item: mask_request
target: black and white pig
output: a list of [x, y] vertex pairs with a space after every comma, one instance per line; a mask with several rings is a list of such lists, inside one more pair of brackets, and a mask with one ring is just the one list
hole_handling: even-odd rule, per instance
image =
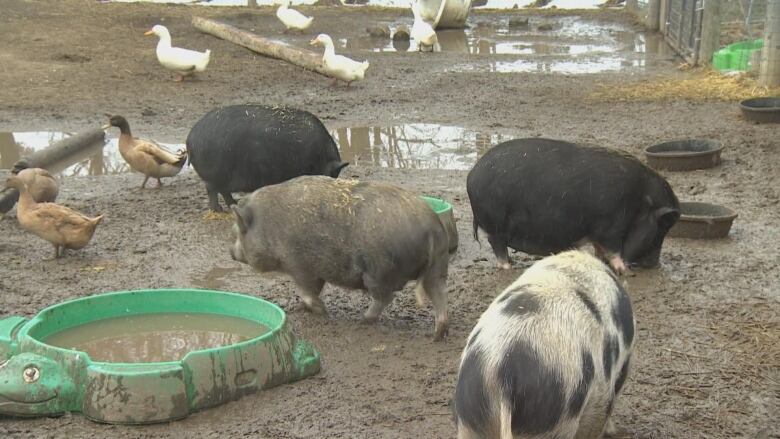
[[586, 252], [574, 250], [547, 257], [534, 264], [496, 298], [484, 313], [470, 334], [461, 360], [454, 400], [454, 407], [459, 439], [494, 438], [506, 439], [519, 438], [600, 438], [603, 433], [612, 434], [614, 429], [609, 419], [615, 401], [628, 376], [635, 326], [630, 299], [618, 279], [605, 264]]
[[467, 177], [467, 190], [473, 213], [474, 237], [480, 227], [488, 236], [488, 240], [502, 268], [510, 268], [507, 247], [534, 255], [547, 255], [569, 249], [588, 241], [593, 244], [599, 256], [605, 258], [619, 274], [634, 266], [649, 268], [657, 265], [665, 236], [680, 216], [679, 203], [671, 187], [664, 178], [632, 156], [610, 149], [578, 145], [563, 141], [541, 138], [526, 138], [504, 142], [489, 150], [474, 166]]
[[188, 135], [186, 142], [190, 163], [206, 184], [210, 208], [215, 211], [222, 211], [216, 194], [220, 193], [228, 206], [236, 203], [231, 192], [250, 192], [264, 186], [278, 183], [303, 175], [324, 175], [336, 178], [348, 163], [342, 161], [336, 144], [320, 120], [310, 112], [286, 107], [274, 107], [258, 105], [233, 105], [210, 111], [195, 124]]
[[325, 282], [348, 288], [366, 290], [373, 300], [365, 315], [365, 322], [375, 322], [385, 307], [391, 303], [395, 292], [403, 288], [409, 280], [417, 280], [417, 302], [422, 306], [425, 296], [431, 301], [435, 314], [435, 340], [440, 340], [447, 334], [448, 322], [446, 283], [448, 271], [448, 237], [443, 225], [436, 214], [421, 197], [405, 190], [386, 184], [335, 179], [321, 176], [302, 176], [280, 184], [267, 186], [257, 190], [238, 206], [234, 206], [236, 241], [230, 252], [233, 259], [246, 263], [261, 272], [281, 272], [290, 276], [296, 283], [305, 306], [314, 313], [326, 314], [325, 306], [319, 297]]

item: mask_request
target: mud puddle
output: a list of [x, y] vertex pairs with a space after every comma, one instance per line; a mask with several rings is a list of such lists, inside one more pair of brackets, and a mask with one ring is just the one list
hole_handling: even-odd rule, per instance
[[429, 169], [444, 169], [467, 170], [471, 168], [478, 158], [494, 145], [509, 138], [509, 136], [445, 125], [415, 123], [402, 125], [382, 126], [343, 127], [331, 130], [331, 134], [339, 146], [342, 160], [348, 161], [357, 166], [361, 165], [394, 168]]
[[[111, 2], [116, 3], [135, 3], [142, 2], [218, 6], [243, 6], [254, 5], [265, 6], [278, 5], [280, 0], [108, 0], [103, 3]], [[576, 9], [589, 9], [598, 8], [606, 0], [552, 0], [543, 8]], [[536, 0], [476, 0], [472, 2], [472, 7], [481, 7], [501, 9], [506, 9], [530, 6]], [[409, 4], [409, 0], [341, 0], [344, 5], [366, 5], [407, 8]], [[294, 0], [291, 5], [313, 5], [318, 0]]]
[[[97, 146], [83, 151], [67, 161], [51, 166], [49, 171], [59, 174], [64, 177], [106, 175], [130, 172], [130, 168], [119, 153], [117, 138], [108, 138], [104, 147]], [[0, 132], [0, 169], [11, 169], [16, 162], [20, 159], [72, 135], [72, 133], [49, 131], [31, 131], [29, 132]], [[184, 148], [184, 144], [159, 143], [165, 148], [174, 151]]]
[[190, 279], [193, 286], [204, 289], [223, 290], [227, 285], [226, 279], [241, 275], [242, 267], [228, 267], [214, 266], [207, 272], [198, 274]]

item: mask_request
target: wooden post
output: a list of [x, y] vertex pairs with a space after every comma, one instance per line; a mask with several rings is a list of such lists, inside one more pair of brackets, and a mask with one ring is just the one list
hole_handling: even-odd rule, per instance
[[625, 10], [635, 15], [638, 15], [638, 0], [626, 0], [625, 3]]
[[239, 45], [266, 56], [286, 61], [303, 68], [331, 77], [334, 77], [326, 71], [322, 62], [322, 53], [316, 53], [312, 51], [301, 49], [283, 42], [263, 38], [253, 33], [239, 29], [230, 25], [196, 16], [192, 18], [192, 25], [200, 31]]
[[711, 65], [713, 53], [719, 49], [720, 42], [721, 20], [721, 0], [705, 0], [702, 21], [701, 38], [698, 53], [698, 64]]
[[660, 6], [661, 0], [648, 0], [648, 9], [647, 16], [645, 21], [645, 25], [648, 30], [654, 31], [658, 31], [660, 28]]
[[780, 0], [767, 0], [767, 15], [764, 33], [764, 46], [762, 52], [761, 63], [759, 77], [759, 84], [763, 86], [770, 87], [780, 86]]
[[659, 15], [659, 31], [665, 35], [667, 30], [667, 23], [669, 11], [669, 0], [661, 0]]

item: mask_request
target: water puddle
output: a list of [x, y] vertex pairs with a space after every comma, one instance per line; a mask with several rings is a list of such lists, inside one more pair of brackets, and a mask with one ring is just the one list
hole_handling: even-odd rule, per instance
[[346, 127], [331, 130], [331, 134], [339, 146], [341, 159], [356, 165], [396, 168], [429, 169], [444, 169], [467, 170], [471, 168], [478, 158], [494, 145], [504, 140], [508, 140], [509, 136], [487, 132], [465, 129], [461, 127], [432, 124], [403, 124], [405, 125], [382, 126]]
[[106, 319], [93, 322], [62, 331], [46, 338], [44, 342], [50, 345], [86, 352], [93, 361], [106, 362], [134, 363], [178, 361], [191, 351], [213, 348], [238, 343], [258, 336], [269, 331], [267, 327], [246, 319], [206, 313], [156, 313]]
[[[217, 6], [244, 6], [253, 5], [266, 6], [279, 4], [279, 0], [101, 0], [105, 3], [140, 3], [145, 2], [154, 3], [194, 5]], [[599, 7], [605, 0], [552, 0], [543, 8], [576, 9], [593, 9]], [[473, 7], [480, 7], [501, 9], [522, 8], [532, 4], [535, 0], [477, 0], [473, 2]], [[368, 5], [390, 7], [408, 8], [409, 0], [341, 0], [344, 5]], [[291, 5], [313, 5], [318, 0], [294, 0]]]
[[[130, 172], [130, 168], [121, 156], [118, 150], [118, 138], [108, 138], [105, 145], [101, 149], [99, 145], [81, 152], [66, 163], [57, 164], [50, 167], [49, 172], [57, 173], [64, 177], [75, 176], [120, 174], [121, 173]], [[0, 132], [0, 169], [11, 169], [20, 158], [28, 156], [34, 152], [45, 148], [71, 135], [70, 133], [46, 131], [34, 131], [32, 132]], [[173, 152], [185, 147], [184, 144], [159, 143]]]

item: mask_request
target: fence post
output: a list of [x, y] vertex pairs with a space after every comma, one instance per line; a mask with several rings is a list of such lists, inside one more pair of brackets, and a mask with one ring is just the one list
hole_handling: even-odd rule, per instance
[[665, 35], [667, 30], [667, 22], [669, 11], [669, 0], [660, 0], [659, 23], [659, 31]]
[[764, 45], [762, 55], [759, 77], [759, 84], [763, 86], [770, 87], [780, 86], [780, 0], [767, 0], [767, 15], [764, 33]]
[[648, 11], [646, 19], [645, 25], [648, 30], [654, 31], [658, 31], [660, 28], [660, 6], [661, 0], [649, 0], [648, 5]]
[[711, 64], [713, 53], [718, 50], [720, 42], [721, 0], [704, 0], [704, 6], [702, 20], [701, 38], [700, 43], [698, 57], [699, 64]]

